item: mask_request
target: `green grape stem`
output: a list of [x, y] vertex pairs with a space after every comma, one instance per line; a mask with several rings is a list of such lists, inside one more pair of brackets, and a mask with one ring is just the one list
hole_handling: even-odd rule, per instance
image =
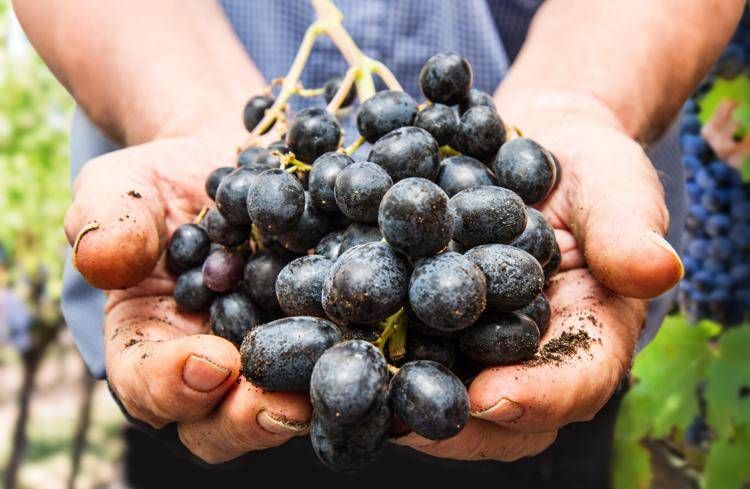
[[381, 323], [382, 332], [374, 343], [383, 353], [386, 345], [389, 347], [389, 353], [394, 353], [401, 356], [395, 357], [396, 359], [402, 357], [405, 353], [406, 331], [407, 328], [405, 310], [402, 308]]

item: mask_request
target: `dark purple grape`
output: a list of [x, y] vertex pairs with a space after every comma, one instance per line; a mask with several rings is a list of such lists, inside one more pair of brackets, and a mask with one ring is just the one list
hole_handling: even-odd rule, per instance
[[549, 302], [544, 293], [540, 293], [530, 304], [523, 308], [516, 311], [529, 317], [533, 320], [539, 329], [540, 337], [543, 336], [548, 329], [551, 317], [551, 307]]
[[529, 207], [526, 209], [527, 217], [526, 226], [522, 234], [510, 243], [510, 245], [526, 251], [536, 258], [539, 263], [544, 266], [548, 263], [554, 252], [556, 242], [556, 238], [552, 226], [548, 223], [543, 214], [534, 208]]
[[469, 418], [469, 399], [464, 383], [449, 370], [439, 363], [427, 360], [420, 360], [405, 364], [393, 378], [390, 384], [389, 400], [394, 413], [412, 430], [427, 439], [436, 440], [448, 439], [456, 435], [462, 430]]
[[484, 106], [478, 106], [467, 110], [461, 117], [454, 138], [452, 146], [458, 151], [465, 155], [473, 157], [482, 161], [488, 161], [495, 157], [501, 146], [505, 141], [506, 136], [504, 124], [494, 109]]
[[244, 243], [249, 239], [250, 233], [250, 226], [244, 225], [237, 226], [230, 224], [216, 208], [212, 208], [206, 214], [200, 224], [205, 228], [211, 241], [228, 247], [232, 247], [240, 245]]
[[334, 190], [336, 203], [341, 212], [352, 220], [360, 222], [377, 222], [379, 205], [387, 190], [393, 185], [393, 181], [387, 172], [377, 164], [369, 162], [358, 162], [347, 166], [341, 170], [336, 179]]
[[514, 191], [523, 199], [526, 204], [532, 205], [543, 201], [551, 191], [557, 179], [557, 169], [554, 158], [549, 152], [533, 140], [526, 138], [516, 138], [504, 144], [498, 153], [492, 167], [498, 181], [498, 185]]
[[366, 243], [380, 241], [384, 238], [378, 227], [373, 225], [355, 222], [349, 225], [343, 233], [338, 252], [338, 256], [339, 256], [349, 249], [355, 246]]
[[268, 150], [259, 146], [251, 146], [241, 151], [238, 156], [237, 163], [237, 167], [247, 167], [254, 166], [258, 165], [258, 161], [262, 158], [269, 154]]
[[216, 207], [228, 222], [235, 225], [249, 226], [251, 221], [247, 208], [247, 197], [251, 187], [258, 181], [262, 169], [251, 167], [241, 167], [224, 177], [216, 192]]
[[275, 289], [277, 298], [281, 308], [285, 313], [291, 316], [307, 316], [326, 317], [321, 303], [323, 283], [333, 265], [333, 261], [318, 255], [311, 255], [298, 258], [292, 261], [282, 269], [276, 280]]
[[226, 292], [234, 288], [242, 278], [245, 258], [242, 252], [222, 248], [211, 253], [202, 265], [203, 281], [206, 287], [216, 292]]
[[431, 327], [442, 330], [453, 331], [464, 329], [474, 323], [485, 310], [487, 290], [485, 276], [479, 267], [458, 253], [447, 252], [439, 255], [425, 258], [417, 262], [412, 273], [409, 288], [409, 300], [411, 309], [420, 320]]
[[[243, 113], [243, 121], [246, 128], [250, 132], [255, 128], [265, 115], [265, 111], [269, 109], [273, 104], [274, 100], [272, 96], [259, 95], [251, 98], [245, 106]], [[261, 134], [265, 134], [274, 125], [272, 124], [270, 127]]]
[[213, 302], [210, 307], [209, 323], [214, 334], [223, 337], [239, 347], [247, 333], [261, 322], [259, 312], [248, 296], [241, 292], [231, 292], [231, 293], [217, 297]]
[[447, 368], [451, 368], [455, 360], [456, 352], [455, 342], [450, 338], [443, 336], [430, 336], [421, 334], [417, 331], [409, 330], [407, 336], [405, 361], [410, 362], [420, 360], [430, 360], [441, 364]]
[[311, 163], [324, 153], [336, 150], [339, 146], [342, 134], [340, 126], [334, 117], [326, 111], [320, 108], [311, 107], [301, 110], [293, 120], [286, 138], [289, 149], [295, 154], [296, 158], [304, 162]]
[[295, 391], [308, 389], [314, 366], [323, 353], [339, 341], [341, 334], [335, 324], [323, 319], [314, 317], [299, 316], [284, 318], [255, 327], [249, 333], [241, 345], [242, 373], [250, 382], [268, 391]]
[[418, 113], [414, 122], [414, 126], [424, 129], [432, 135], [440, 146], [447, 145], [451, 143], [459, 121], [451, 108], [442, 104], [431, 104]]
[[333, 231], [322, 238], [315, 247], [314, 251], [316, 255], [320, 255], [334, 261], [338, 258], [344, 232], [339, 230], [337, 231]]
[[421, 70], [419, 78], [420, 87], [426, 98], [435, 103], [440, 103], [448, 105], [455, 105], [466, 99], [471, 88], [473, 79], [471, 66], [467, 60], [458, 54], [450, 52], [436, 54], [429, 58]]
[[350, 156], [335, 152], [330, 152], [322, 155], [313, 163], [313, 167], [309, 174], [309, 187], [310, 195], [316, 207], [327, 212], [338, 212], [339, 210], [336, 204], [334, 193], [336, 179], [339, 173], [347, 166], [355, 162]]
[[173, 295], [178, 307], [185, 312], [202, 312], [208, 310], [215, 296], [214, 292], [207, 288], [203, 282], [203, 275], [200, 267], [196, 267], [181, 274], [177, 279], [173, 293]]
[[263, 233], [277, 235], [290, 230], [300, 220], [305, 208], [305, 195], [303, 187], [297, 179], [282, 169], [265, 170], [258, 176], [256, 181], [246, 196], [246, 208], [252, 221]]
[[212, 171], [207, 178], [205, 185], [206, 194], [212, 199], [210, 200], [215, 200], [216, 193], [219, 186], [223, 178], [232, 172], [235, 169], [231, 167], [219, 167]]
[[[323, 86], [324, 92], [324, 97], [327, 104], [331, 102], [339, 90], [343, 79], [342, 77], [335, 77], [328, 80]], [[339, 108], [345, 108], [351, 105], [354, 101], [357, 94], [356, 90], [353, 85], [349, 90]]]
[[478, 89], [473, 88], [469, 90], [466, 99], [461, 102], [459, 106], [459, 115], [463, 115], [467, 111], [472, 108], [479, 106], [484, 106], [497, 110], [493, 99], [491, 95]]
[[426, 130], [412, 126], [407, 126], [393, 130], [382, 137], [373, 145], [367, 160], [379, 165], [388, 172], [394, 182], [411, 177], [419, 177], [434, 180], [437, 175], [440, 162], [440, 155], [438, 143]]
[[459, 339], [459, 347], [464, 354], [476, 361], [486, 365], [501, 365], [517, 363], [533, 357], [539, 345], [540, 336], [538, 327], [531, 318], [522, 314], [493, 312], [487, 314], [480, 319], [477, 324], [463, 331]]
[[417, 113], [417, 103], [410, 95], [400, 91], [387, 90], [378, 92], [360, 105], [357, 111], [356, 120], [358, 131], [368, 142], [373, 143], [386, 134], [398, 128], [412, 125]]
[[361, 324], [369, 324], [384, 320], [397, 311], [406, 303], [408, 288], [408, 271], [406, 262], [387, 244], [380, 242], [373, 242], [364, 244], [348, 250], [335, 262], [323, 286], [322, 299], [324, 310], [331, 319], [340, 324], [356, 323]]
[[210, 247], [210, 240], [208, 235], [204, 229], [197, 225], [193, 224], [183, 224], [176, 229], [171, 238], [167, 251], [169, 263], [171, 268], [176, 271], [184, 271], [200, 265], [205, 260], [208, 255]]
[[510, 190], [495, 186], [484, 186], [463, 190], [451, 198], [449, 204], [454, 216], [453, 239], [466, 246], [472, 246], [495, 243], [506, 244], [519, 237], [524, 231], [527, 221], [526, 208], [520, 197]]
[[291, 229], [277, 236], [279, 243], [288, 250], [298, 253], [303, 253], [316, 246], [319, 240], [329, 231], [330, 227], [329, 218], [327, 214], [317, 209], [312, 203], [309, 193], [305, 191], [305, 206], [303, 214]]
[[547, 263], [543, 267], [544, 275], [547, 282], [558, 273], [560, 269], [562, 257], [561, 255], [561, 251], [557, 242], [555, 241], [551, 257]]
[[342, 330], [342, 341], [355, 340], [361, 340], [373, 343], [378, 339], [380, 332], [375, 326], [350, 324], [339, 328]]
[[444, 159], [440, 166], [436, 182], [446, 193], [450, 197], [466, 189], [483, 186], [495, 186], [497, 182], [494, 176], [484, 164], [474, 158], [466, 156], [460, 155]]
[[512, 311], [525, 307], [533, 301], [542, 290], [544, 283], [544, 277], [541, 265], [537, 262], [535, 258], [526, 252], [515, 247], [499, 244], [477, 246], [468, 251], [464, 256], [476, 264], [485, 274], [487, 281], [487, 298], [488, 304], [501, 311]]
[[253, 255], [247, 260], [244, 271], [244, 285], [254, 303], [267, 310], [274, 310], [279, 308], [279, 304], [275, 292], [275, 286], [277, 278], [280, 272], [290, 261], [290, 257], [269, 252], [270, 251], [262, 251]]
[[430, 181], [422, 178], [408, 178], [397, 183], [385, 194], [380, 205], [378, 222], [381, 232], [388, 243], [398, 251], [410, 257], [422, 257], [431, 255], [444, 250], [450, 241], [453, 222], [453, 216], [448, 204], [448, 197], [439, 187]]

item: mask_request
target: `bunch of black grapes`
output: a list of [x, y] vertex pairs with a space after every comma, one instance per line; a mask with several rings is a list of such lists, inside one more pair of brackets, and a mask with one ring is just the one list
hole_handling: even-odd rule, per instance
[[[209, 313], [212, 330], [241, 348], [244, 377], [267, 391], [309, 390], [314, 410], [310, 434], [314, 449], [323, 464], [342, 471], [353, 471], [376, 459], [396, 417], [404, 427], [434, 441], [459, 434], [470, 415], [466, 384], [483, 366], [519, 363], [533, 357], [550, 320], [550, 306], [543, 292], [544, 283], [559, 268], [560, 252], [552, 229], [541, 213], [530, 206], [543, 202], [557, 181], [558, 167], [554, 157], [536, 142], [520, 137], [506, 140], [505, 128], [488, 94], [472, 88], [472, 70], [466, 58], [446, 52], [429, 58], [420, 74], [421, 89], [429, 101], [421, 106], [409, 95], [398, 91], [380, 91], [357, 107], [356, 120], [360, 135], [372, 144], [367, 161], [355, 161], [341, 149], [342, 133], [337, 119], [319, 107], [297, 112], [284, 139], [265, 148], [251, 147], [240, 154], [237, 168], [218, 168], [208, 178], [205, 189], [216, 204], [195, 224], [183, 224], [174, 234], [168, 249], [168, 263], [179, 274], [173, 296], [182, 310]], [[247, 129], [255, 127], [274, 99], [255, 97], [244, 111]], [[341, 80], [333, 80], [327, 98], [332, 98]]]
[[728, 326], [750, 320], [750, 187], [743, 183], [739, 172], [719, 159], [701, 135], [701, 123], [698, 116], [702, 96], [711, 89], [717, 78], [733, 78], [750, 70], [750, 15], [746, 9], [743, 20], [725, 51], [710, 74], [685, 106], [681, 126], [681, 140], [689, 203], [683, 252], [683, 259], [686, 275], [680, 286], [680, 305], [690, 320], [711, 319]]

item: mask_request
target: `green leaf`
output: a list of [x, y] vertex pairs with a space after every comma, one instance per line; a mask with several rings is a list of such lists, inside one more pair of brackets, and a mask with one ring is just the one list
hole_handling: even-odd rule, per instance
[[736, 433], [732, 438], [723, 438], [711, 443], [704, 472], [704, 489], [742, 489], [746, 483], [750, 482], [750, 433], [744, 428]]
[[718, 105], [723, 101], [729, 99], [737, 101], [741, 104], [733, 111], [733, 117], [740, 125], [738, 135], [742, 137], [750, 132], [750, 77], [743, 75], [731, 80], [721, 79], [717, 79], [713, 87], [703, 98], [700, 102], [700, 112], [699, 117], [703, 125], [710, 119]]
[[749, 155], [742, 164], [740, 169], [741, 175], [743, 182], [750, 182], [750, 157]]
[[718, 344], [715, 361], [710, 365], [707, 371], [707, 385], [705, 391], [708, 421], [714, 432], [724, 439], [734, 436], [740, 426], [750, 429], [750, 324], [741, 327], [728, 330], [723, 334]]
[[651, 485], [651, 469], [650, 452], [641, 444], [648, 430], [644, 420], [643, 412], [638, 408], [638, 399], [631, 396], [626, 396], [620, 409], [616, 424], [613, 452], [613, 470], [612, 477], [613, 489], [648, 489]]

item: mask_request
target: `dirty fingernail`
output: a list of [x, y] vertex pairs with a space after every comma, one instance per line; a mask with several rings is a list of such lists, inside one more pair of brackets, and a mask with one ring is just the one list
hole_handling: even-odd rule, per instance
[[267, 431], [275, 434], [291, 436], [298, 436], [307, 433], [309, 429], [309, 423], [292, 421], [283, 418], [279, 416], [275, 416], [264, 410], [257, 415], [257, 422], [260, 427]]
[[503, 398], [498, 402], [489, 408], [477, 411], [474, 411], [470, 414], [474, 417], [499, 422], [508, 422], [517, 420], [523, 415], [524, 409], [521, 405], [507, 398]]
[[191, 355], [185, 363], [183, 370], [183, 380], [191, 388], [200, 392], [208, 392], [216, 388], [224, 382], [230, 375], [230, 370], [223, 367], [205, 358], [194, 355]]

